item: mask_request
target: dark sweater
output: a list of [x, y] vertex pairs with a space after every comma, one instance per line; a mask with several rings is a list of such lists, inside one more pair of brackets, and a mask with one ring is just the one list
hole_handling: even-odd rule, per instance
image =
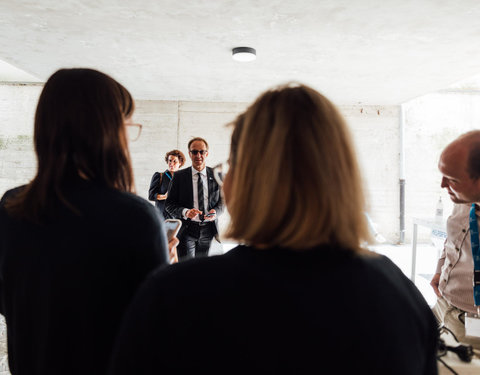
[[40, 225], [11, 218], [4, 208], [5, 197], [16, 193], [7, 191], [0, 204], [0, 312], [5, 316], [7, 325], [9, 361], [11, 372], [16, 375], [53, 374], [104, 374], [113, 343], [123, 315], [137, 288], [151, 270], [168, 262], [167, 246], [162, 223], [156, 210], [146, 201], [136, 196], [84, 182], [80, 182], [66, 194], [74, 206], [80, 209], [82, 215], [77, 215], [65, 208], [60, 209], [56, 218]]
[[380, 255], [359, 256], [346, 251], [326, 246], [302, 252], [283, 249], [261, 250], [240, 246], [225, 255], [188, 261], [154, 273], [141, 288], [127, 314], [114, 354], [110, 375], [177, 373], [250, 374], [392, 374], [405, 375], [436, 374], [436, 322], [427, 304], [417, 289], [389, 259]]

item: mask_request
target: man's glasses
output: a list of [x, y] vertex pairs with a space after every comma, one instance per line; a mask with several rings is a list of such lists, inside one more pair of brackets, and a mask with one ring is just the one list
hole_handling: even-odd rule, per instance
[[208, 150], [198, 150], [192, 149], [194, 150], [190, 150], [190, 154], [191, 152], [194, 156], [195, 155], [199, 154], [203, 156]]
[[128, 138], [131, 141], [136, 141], [140, 136], [142, 129], [142, 125], [137, 123], [128, 123], [127, 122], [126, 127]]

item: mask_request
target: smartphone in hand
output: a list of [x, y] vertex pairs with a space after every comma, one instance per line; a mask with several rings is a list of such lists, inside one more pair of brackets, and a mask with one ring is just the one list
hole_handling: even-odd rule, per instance
[[170, 241], [172, 237], [176, 236], [178, 233], [182, 224], [180, 220], [176, 219], [168, 219], [163, 223], [165, 223], [165, 227], [167, 235], [167, 240]]

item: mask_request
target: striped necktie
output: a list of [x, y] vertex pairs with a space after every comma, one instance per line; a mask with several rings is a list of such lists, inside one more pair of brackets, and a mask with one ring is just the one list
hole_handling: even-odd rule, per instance
[[201, 221], [204, 221], [205, 208], [204, 203], [204, 188], [201, 174], [199, 171], [197, 174], [198, 179], [197, 180], [198, 202], [198, 209], [203, 212], [202, 213], [199, 217]]

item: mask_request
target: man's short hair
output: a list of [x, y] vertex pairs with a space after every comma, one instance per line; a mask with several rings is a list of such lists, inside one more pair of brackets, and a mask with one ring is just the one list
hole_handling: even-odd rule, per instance
[[190, 153], [190, 147], [193, 142], [200, 141], [204, 143], [206, 147], [206, 148], [208, 152], [209, 147], [207, 141], [204, 139], [200, 137], [196, 137], [192, 139], [191, 139], [188, 144], [188, 149]]

